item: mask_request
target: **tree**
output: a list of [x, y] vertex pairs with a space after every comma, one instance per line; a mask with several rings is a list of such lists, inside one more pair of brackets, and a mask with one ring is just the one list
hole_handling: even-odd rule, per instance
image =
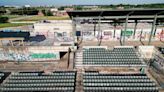
[[46, 15], [46, 10], [44, 9], [45, 10], [41, 10], [41, 11], [44, 15], [45, 17]]
[[0, 17], [0, 23], [7, 23], [9, 19], [8, 17]]
[[38, 10], [34, 8], [27, 8], [23, 7], [25, 8], [13, 9], [11, 10], [11, 14], [18, 15], [37, 15], [39, 11], [40, 10]]
[[6, 13], [6, 10], [5, 9], [1, 9], [0, 7], [0, 14], [2, 14]]
[[49, 10], [48, 10], [46, 15], [49, 16], [53, 16], [53, 13]]

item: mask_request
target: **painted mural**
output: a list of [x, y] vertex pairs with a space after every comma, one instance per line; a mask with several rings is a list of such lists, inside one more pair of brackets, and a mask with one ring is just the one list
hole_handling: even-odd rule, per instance
[[85, 31], [87, 32], [82, 32], [83, 38], [85, 40], [93, 40], [94, 38], [94, 33], [91, 31]]
[[57, 58], [57, 55], [54, 53], [31, 53], [30, 56], [32, 59], [41, 59], [42, 58], [46, 59], [49, 58], [47, 59], [53, 58]]
[[39, 32], [33, 33], [30, 35], [35, 35], [33, 34], [38, 35], [43, 35], [47, 38], [55, 39], [55, 41], [59, 41], [62, 42], [60, 41], [69, 42], [73, 41], [73, 37], [71, 31], [70, 33], [66, 32], [52, 32], [46, 31], [48, 32]]

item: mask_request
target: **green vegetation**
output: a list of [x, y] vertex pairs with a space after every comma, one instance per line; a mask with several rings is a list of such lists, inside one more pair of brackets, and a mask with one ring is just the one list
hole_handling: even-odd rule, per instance
[[[141, 8], [145, 8], [143, 9], [150, 8], [164, 8], [164, 3], [157, 3], [155, 4], [140, 4], [136, 5], [128, 4], [124, 4], [112, 5], [114, 4], [108, 5], [98, 5], [98, 8], [96, 9], [117, 9], [119, 7], [123, 7], [125, 9]], [[85, 4], [84, 6], [82, 5], [77, 5], [73, 6], [75, 10], [86, 10], [86, 9], [85, 7], [84, 9]], [[89, 8], [87, 8], [87, 10], [89, 10], [92, 9], [90, 10], [95, 9], [95, 7], [91, 7]], [[62, 8], [62, 9], [66, 7], [67, 6], [63, 7]]]
[[7, 23], [9, 18], [8, 17], [4, 17], [0, 16], [0, 23]]
[[6, 9], [4, 7], [0, 7], [0, 15], [5, 14], [6, 13]]
[[15, 20], [16, 21], [33, 21], [46, 20], [66, 20], [71, 19], [67, 16], [63, 16], [61, 17], [55, 16], [32, 16], [34, 17], [29, 17], [21, 19]]
[[124, 9], [128, 9], [137, 8], [145, 8], [143, 9], [148, 8], [164, 8], [164, 3], [159, 3], [155, 4], [139, 4], [137, 5], [125, 4], [111, 5], [113, 4], [109, 5], [98, 6], [100, 7], [98, 8], [104, 9], [108, 9], [108, 8], [112, 9], [116, 9], [118, 7], [124, 7]]
[[39, 11], [40, 10], [38, 10], [35, 8], [24, 8], [26, 7], [22, 8], [16, 9], [11, 9], [10, 12], [11, 15], [37, 15]]
[[32, 23], [0, 23], [0, 28], [11, 27], [15, 27], [27, 25], [30, 25]]
[[53, 13], [49, 10], [47, 10], [43, 9], [42, 12], [44, 15], [45, 16], [53, 16]]
[[22, 17], [21, 15], [2, 15], [2, 17], [8, 17], [10, 19]]

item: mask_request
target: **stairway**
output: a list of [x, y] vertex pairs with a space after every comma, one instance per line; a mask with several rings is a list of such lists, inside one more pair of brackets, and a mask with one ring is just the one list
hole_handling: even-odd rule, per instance
[[83, 60], [82, 62], [83, 58], [83, 54], [82, 49], [81, 49], [77, 50], [77, 52], [75, 54], [75, 68], [79, 68], [83, 66]]

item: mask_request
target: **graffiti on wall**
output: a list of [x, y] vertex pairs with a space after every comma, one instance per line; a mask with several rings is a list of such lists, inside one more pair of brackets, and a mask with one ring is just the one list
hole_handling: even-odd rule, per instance
[[5, 61], [3, 60], [8, 61], [36, 61], [34, 60], [41, 61], [46, 59], [49, 60], [56, 60], [60, 59], [60, 57], [59, 53], [20, 53], [6, 52], [8, 53], [1, 51], [0, 54], [0, 61]]
[[82, 32], [83, 38], [85, 40], [92, 40], [94, 37], [94, 32], [92, 31], [85, 31], [87, 32]]
[[133, 30], [129, 29], [128, 29], [125, 31], [123, 30], [121, 35], [126, 37], [126, 39], [130, 39], [131, 38], [133, 34]]
[[159, 39], [162, 41], [164, 40], [164, 30], [160, 31], [162, 32], [157, 33]]
[[127, 31], [122, 31], [122, 35], [124, 35], [128, 37], [132, 36], [133, 32], [132, 30], [125, 30]]
[[101, 39], [108, 40], [111, 38], [112, 38], [112, 32], [110, 31], [104, 31], [103, 36], [103, 38]]
[[40, 59], [44, 58], [45, 59], [50, 58], [48, 59], [53, 58], [57, 58], [58, 57], [56, 53], [31, 53], [30, 56], [32, 59]]
[[[94, 31], [91, 31], [83, 32], [83, 36], [84, 40], [100, 39], [105, 40], [120, 40], [121, 36], [123, 36], [125, 34], [127, 40], [139, 40], [141, 39], [146, 41], [149, 40], [150, 35], [151, 31], [151, 29], [137, 29], [135, 33], [134, 30], [135, 29], [127, 29], [126, 31], [122, 30], [123, 31], [119, 30], [116, 29], [115, 33], [114, 30], [103, 30], [102, 32], [96, 31], [95, 33], [95, 37], [94, 35]], [[162, 29], [157, 29], [156, 33], [153, 34], [153, 38], [151, 39], [156, 40], [164, 40], [164, 30]]]

